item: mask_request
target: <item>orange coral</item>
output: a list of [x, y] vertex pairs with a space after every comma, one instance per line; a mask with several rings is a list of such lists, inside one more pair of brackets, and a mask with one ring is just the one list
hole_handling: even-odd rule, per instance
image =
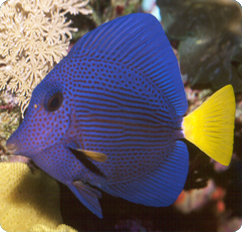
[[86, 7], [90, 0], [8, 0], [0, 7], [0, 90], [8, 89], [18, 94], [22, 112], [24, 112], [31, 96], [32, 91], [36, 86], [59, 61], [66, 55], [70, 40], [72, 36], [70, 32], [78, 30], [70, 27], [71, 21], [66, 21], [66, 13], [76, 14], [80, 13], [85, 14], [89, 14], [93, 11]]

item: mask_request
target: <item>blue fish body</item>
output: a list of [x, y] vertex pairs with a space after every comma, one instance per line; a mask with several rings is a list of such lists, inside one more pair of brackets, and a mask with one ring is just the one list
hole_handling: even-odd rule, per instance
[[[24, 121], [9, 139], [6, 144], [12, 153], [26, 156], [33, 160], [37, 166], [54, 178], [68, 186], [82, 203], [98, 216], [102, 218], [102, 212], [98, 199], [101, 195], [97, 188], [115, 196], [140, 204], [157, 207], [171, 205], [180, 193], [185, 183], [188, 171], [188, 153], [186, 145], [179, 139], [184, 137], [181, 128], [182, 119], [187, 109], [187, 102], [176, 58], [160, 24], [154, 17], [148, 14], [131, 14], [104, 24], [83, 36], [75, 45], [68, 54], [45, 78], [34, 90]], [[103, 156], [108, 158], [103, 162]]]

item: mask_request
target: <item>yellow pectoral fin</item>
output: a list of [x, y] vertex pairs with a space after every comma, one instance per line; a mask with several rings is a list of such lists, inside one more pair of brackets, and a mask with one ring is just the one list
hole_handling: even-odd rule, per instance
[[104, 162], [106, 161], [108, 157], [105, 154], [97, 152], [85, 150], [80, 149], [76, 149], [74, 150], [78, 151], [82, 153], [93, 160], [100, 162]]
[[234, 131], [235, 111], [236, 107], [234, 93], [233, 89], [231, 85], [227, 85], [218, 91], [214, 94], [198, 108], [193, 112], [184, 118], [183, 123], [183, 129], [185, 138], [194, 144], [198, 147], [209, 156], [220, 163], [224, 165], [229, 165], [232, 156], [233, 148]]

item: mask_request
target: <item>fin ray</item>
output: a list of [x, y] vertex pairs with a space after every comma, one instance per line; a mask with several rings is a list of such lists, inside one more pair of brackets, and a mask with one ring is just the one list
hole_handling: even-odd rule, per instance
[[92, 151], [80, 149], [75, 149], [79, 152], [81, 152], [85, 155], [93, 160], [100, 162], [104, 162], [106, 161], [108, 157], [104, 154], [99, 152]]
[[73, 185], [68, 186], [71, 190], [76, 196], [83, 204], [85, 206], [92, 212], [100, 218], [103, 218], [102, 214], [102, 210], [99, 202], [98, 199], [99, 198], [101, 197], [101, 193], [97, 190], [89, 186], [84, 185], [82, 182], [83, 181], [75, 181], [71, 184]]
[[75, 151], [75, 154], [84, 155], [89, 158], [95, 161], [101, 162], [105, 162], [106, 161], [108, 157], [104, 154], [99, 152], [87, 150], [80, 149], [78, 148], [74, 148], [70, 146], [69, 147], [69, 148], [71, 151]]
[[227, 85], [218, 91], [214, 94], [198, 108], [190, 114], [184, 118], [183, 125], [184, 134], [186, 139], [193, 143], [204, 152], [209, 156], [218, 162], [224, 165], [229, 165], [232, 155], [233, 147], [235, 111], [235, 100], [234, 93], [233, 89], [231, 85]]
[[[85, 35], [77, 42], [67, 56], [80, 57], [86, 57], [97, 60], [100, 59], [108, 61], [117, 62], [122, 65], [123, 64], [128, 68], [134, 68], [140, 71], [147, 80], [156, 88], [161, 90], [175, 110], [177, 114], [181, 116], [184, 115], [187, 109], [187, 102], [183, 85], [178, 66], [178, 62], [162, 27], [157, 19], [153, 16], [149, 14], [138, 13], [136, 14], [132, 14], [115, 19], [102, 25]], [[157, 67], [152, 64], [156, 61]]]
[[[149, 206], [159, 207], [163, 206], [167, 206], [171, 204], [175, 201], [182, 190], [184, 186], [186, 179], [188, 171], [188, 167], [189, 157], [186, 145], [181, 141], [176, 141], [173, 149], [171, 153], [160, 163], [156, 169], [148, 173], [141, 177], [127, 181], [120, 182], [116, 183], [107, 184], [99, 187], [104, 191], [114, 196], [121, 197], [132, 202]], [[171, 161], [173, 161], [171, 166]]]

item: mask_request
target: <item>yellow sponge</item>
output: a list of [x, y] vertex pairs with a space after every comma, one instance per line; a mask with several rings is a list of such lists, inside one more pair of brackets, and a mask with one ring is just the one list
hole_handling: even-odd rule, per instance
[[36, 232], [76, 232], [78, 231], [69, 226], [63, 224], [58, 226], [57, 228], [51, 228], [44, 225], [41, 225], [40, 224], [33, 226], [31, 229], [31, 231]]
[[[36, 170], [32, 173], [28, 166], [23, 163], [6, 163], [2, 162], [0, 165], [0, 223], [2, 228], [6, 231], [30, 231], [30, 228], [37, 224], [44, 224], [46, 227], [55, 228], [62, 223], [62, 218], [61, 218], [59, 201], [60, 201], [59, 187], [56, 181], [51, 178], [40, 170]], [[65, 231], [71, 231], [70, 229]]]

